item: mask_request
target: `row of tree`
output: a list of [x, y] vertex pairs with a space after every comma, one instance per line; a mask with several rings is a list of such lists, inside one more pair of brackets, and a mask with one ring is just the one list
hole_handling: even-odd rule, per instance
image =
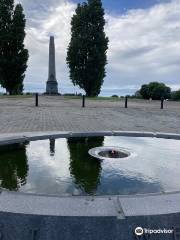
[[180, 100], [180, 90], [172, 92], [170, 87], [166, 86], [164, 83], [154, 82], [150, 82], [149, 84], [145, 84], [141, 86], [141, 88], [136, 94], [136, 96], [141, 97], [145, 99], [160, 100], [162, 97], [166, 99], [179, 100]]
[[0, 0], [0, 84], [10, 95], [14, 94], [18, 94], [22, 93], [23, 89], [23, 81], [25, 76], [25, 72], [27, 67], [28, 54], [28, 50], [24, 48], [25, 29], [25, 25], [26, 21], [21, 4], [17, 4], [14, 8], [14, 0]]

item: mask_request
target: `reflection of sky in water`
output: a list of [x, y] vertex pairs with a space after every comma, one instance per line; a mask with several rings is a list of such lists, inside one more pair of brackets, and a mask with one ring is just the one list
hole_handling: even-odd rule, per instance
[[[180, 141], [176, 140], [171, 140], [151, 138], [114, 137], [113, 137], [95, 138], [85, 139], [85, 138], [68, 141], [65, 139], [58, 139], [54, 142], [49, 140], [30, 142], [26, 147], [26, 154], [19, 152], [19, 156], [23, 159], [27, 156], [27, 160], [23, 161], [28, 165], [27, 169], [26, 180], [22, 186], [18, 186], [20, 191], [36, 193], [59, 194], [128, 194], [145, 193], [180, 190], [180, 183], [179, 179], [180, 173]], [[100, 162], [87, 154], [90, 148], [101, 146], [117, 146], [127, 149], [132, 153], [130, 157], [120, 160], [115, 159]], [[20, 169], [21, 166], [18, 166], [18, 159], [14, 165], [10, 164], [16, 157], [15, 152], [9, 152], [0, 156], [0, 185], [7, 176], [7, 169], [11, 169], [13, 173], [16, 169]], [[5, 157], [8, 157], [9, 165], [5, 166]]]
[[[22, 191], [35, 192], [39, 189], [40, 193], [46, 193], [46, 191], [53, 194], [58, 193], [65, 192], [69, 193], [69, 187], [71, 192], [72, 192], [71, 188], [72, 182], [69, 170], [69, 162], [70, 157], [68, 152], [67, 147], [66, 139], [57, 139], [55, 145], [55, 152], [53, 156], [50, 150], [50, 141], [48, 140], [35, 142], [31, 142], [27, 149], [27, 153], [29, 165], [30, 165], [29, 170], [28, 178], [27, 180], [28, 184], [22, 187]], [[57, 143], [57, 148], [56, 146]]]
[[119, 147], [127, 148], [129, 151], [134, 153], [129, 159], [125, 159], [122, 161], [118, 161], [114, 160], [110, 162], [103, 162], [104, 166], [102, 167], [105, 173], [105, 177], [107, 177], [107, 173], [113, 173], [117, 176], [119, 174], [122, 176], [126, 176], [131, 179], [143, 181], [149, 183], [153, 183], [157, 185], [163, 190], [180, 190], [180, 183], [179, 179], [180, 173], [180, 141], [174, 140], [151, 138], [139, 138], [119, 137], [115, 138], [113, 137], [105, 138], [104, 145], [121, 146]]

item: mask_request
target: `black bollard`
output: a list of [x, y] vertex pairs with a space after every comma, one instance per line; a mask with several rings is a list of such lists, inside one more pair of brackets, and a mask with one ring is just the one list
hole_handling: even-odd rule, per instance
[[82, 98], [82, 107], [85, 108], [85, 95], [83, 95]]
[[29, 232], [31, 232], [31, 238], [32, 240], [36, 240], [39, 239], [39, 229], [33, 229]]
[[128, 97], [126, 95], [125, 100], [125, 108], [128, 108]]
[[174, 239], [178, 239], [178, 238], [180, 235], [180, 228], [179, 227], [175, 227], [177, 228], [174, 228]]
[[164, 107], [164, 97], [162, 97], [161, 100], [161, 109], [165, 108]]
[[38, 107], [38, 93], [36, 93], [35, 96], [35, 106]]

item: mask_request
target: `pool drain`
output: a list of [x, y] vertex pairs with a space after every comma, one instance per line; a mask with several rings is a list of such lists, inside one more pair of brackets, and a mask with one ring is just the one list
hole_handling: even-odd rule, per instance
[[88, 153], [92, 156], [99, 159], [104, 160], [117, 159], [115, 160], [126, 158], [130, 156], [130, 153], [125, 149], [117, 147], [95, 147], [97, 148], [90, 149]]

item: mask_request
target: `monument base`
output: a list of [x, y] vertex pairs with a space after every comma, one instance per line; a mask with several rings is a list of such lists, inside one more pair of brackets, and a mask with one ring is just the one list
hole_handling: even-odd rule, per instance
[[47, 81], [46, 89], [46, 93], [44, 94], [49, 95], [59, 95], [58, 90], [58, 83], [55, 81]]

